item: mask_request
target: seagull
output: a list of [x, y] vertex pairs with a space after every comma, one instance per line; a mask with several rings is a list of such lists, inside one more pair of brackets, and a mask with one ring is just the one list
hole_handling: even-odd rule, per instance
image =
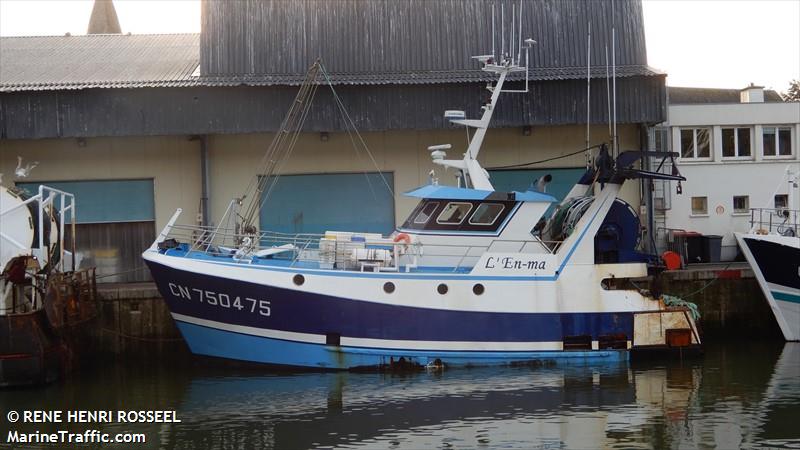
[[16, 176], [21, 178], [25, 178], [29, 176], [31, 170], [37, 166], [38, 166], [39, 162], [37, 161], [30, 163], [23, 167], [22, 162], [23, 158], [20, 156], [18, 156], [18, 165], [14, 172]]

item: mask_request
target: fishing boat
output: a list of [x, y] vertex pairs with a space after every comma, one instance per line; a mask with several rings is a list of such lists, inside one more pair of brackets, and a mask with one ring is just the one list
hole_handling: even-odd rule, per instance
[[[41, 184], [36, 195], [32, 195], [16, 188], [0, 186], [0, 265], [3, 269], [0, 275], [0, 387], [31, 385], [52, 382], [71, 369], [74, 352], [72, 341], [77, 327], [96, 316], [94, 268], [75, 270], [75, 195]], [[64, 237], [71, 227], [70, 240]]]
[[740, 248], [753, 270], [760, 287], [772, 311], [786, 341], [800, 341], [800, 210], [793, 209], [798, 188], [798, 174], [788, 167], [783, 182], [788, 182], [787, 208], [761, 208], [751, 209], [750, 231], [743, 233], [735, 233]]
[[[673, 163], [671, 174], [636, 169], [642, 158], [674, 159], [676, 153], [619, 151], [616, 140], [587, 149], [592, 159], [582, 177], [561, 202], [541, 190], [497, 192], [477, 157], [502, 92], [528, 92], [528, 49], [536, 41], [520, 39], [510, 50], [473, 57], [494, 80], [486, 86], [491, 95], [479, 119], [467, 119], [462, 111], [445, 111], [445, 118], [473, 131], [462, 159], [447, 159], [448, 144], [431, 145], [432, 166], [457, 172], [458, 186], [441, 186], [432, 170], [430, 183], [404, 194], [419, 201], [404, 223], [388, 236], [351, 230], [332, 230], [320, 235], [292, 235], [259, 230], [253, 219], [277, 180], [276, 171], [297, 139], [320, 73], [329, 79], [320, 63], [313, 64], [265, 158], [265, 166], [243, 211], [241, 200], [233, 200], [216, 228], [177, 224], [181, 209], [174, 214], [150, 248], [142, 255], [186, 342], [194, 354], [271, 364], [321, 369], [351, 369], [381, 367], [458, 366], [625, 359], [635, 350], [698, 348], [701, 342], [695, 321], [686, 307], [670, 307], [641, 286], [648, 274], [647, 257], [637, 251], [641, 224], [633, 208], [618, 196], [625, 180], [643, 178], [683, 180]], [[524, 81], [525, 90], [503, 88], [508, 79]]]

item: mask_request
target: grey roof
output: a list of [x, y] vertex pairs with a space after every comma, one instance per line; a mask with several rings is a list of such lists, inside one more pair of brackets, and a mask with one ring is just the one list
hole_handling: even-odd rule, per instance
[[[28, 37], [0, 37], [0, 92], [102, 88], [179, 87], [200, 86], [247, 86], [297, 85], [303, 81], [305, 69], [295, 74], [276, 74], [221, 76], [192, 76], [199, 63], [199, 34], [132, 35], [111, 34], [99, 35]], [[473, 61], [473, 68], [468, 70], [406, 71], [358, 73], [330, 73], [331, 81], [336, 84], [422, 84], [490, 81], [495, 77], [478, 69], [478, 63]], [[538, 81], [577, 79], [585, 78], [585, 67], [532, 68], [529, 78]], [[663, 75], [645, 65], [618, 66], [617, 77]], [[591, 74], [593, 78], [605, 77], [605, 67], [594, 67]], [[521, 79], [523, 73], [509, 78]], [[323, 61], [327, 68], [329, 61]]]
[[[519, 9], [518, 0], [336, 0], [239, 0], [234, 2], [208, 1], [202, 3], [201, 69], [203, 76], [253, 80], [256, 84], [265, 80], [277, 83], [293, 83], [318, 57], [322, 58], [329, 71], [347, 83], [430, 83], [483, 80], [487, 79], [471, 56], [490, 53], [492, 48], [492, 5], [496, 19], [496, 49], [500, 52], [500, 25], [501, 5], [505, 12], [506, 33], [511, 19], [512, 7]], [[532, 79], [573, 79], [586, 77], [588, 23], [592, 26], [592, 62], [597, 66], [605, 62], [605, 51], [611, 56], [611, 25], [616, 27], [616, 61], [619, 76], [658, 74], [647, 66], [642, 8], [640, 0], [523, 0], [522, 35], [538, 40], [531, 52]], [[604, 76], [605, 68], [596, 73]]]
[[[435, 84], [496, 81], [497, 76], [478, 69], [476, 61], [476, 69], [468, 70], [418, 71], [379, 73], [328, 73], [332, 84], [359, 85], [403, 84]], [[302, 83], [306, 73], [300, 74], [276, 74], [225, 76], [205, 76], [198, 78], [198, 85], [211, 86], [229, 86], [248, 85], [252, 86], [297, 85]], [[571, 80], [586, 78], [586, 67], [567, 67], [565, 68], [536, 68], [529, 71], [529, 79], [535, 81]], [[617, 67], [616, 76], [620, 78], [638, 76], [652, 76], [665, 74], [645, 65]], [[605, 78], [605, 68], [594, 68], [592, 72], [592, 78]], [[524, 80], [525, 73], [516, 73], [508, 76], [508, 80]], [[322, 61], [328, 72], [327, 62]]]
[[[0, 92], [103, 88], [298, 85], [312, 62], [321, 57], [333, 83], [361, 85], [384, 84], [434, 84], [458, 82], [482, 82], [494, 79], [470, 57], [491, 50], [491, 7], [494, 3], [499, 28], [500, 5], [505, 5], [506, 17], [517, 1], [451, 0], [307, 0], [285, 1], [240, 0], [235, 2], [203, 2], [202, 16], [203, 34], [53, 36], [0, 38]], [[605, 51], [610, 42], [611, 0], [523, 0], [523, 35], [535, 37], [539, 43], [531, 50], [531, 81], [583, 79], [585, 75], [587, 23], [592, 21], [592, 77], [605, 77]], [[664, 75], [647, 66], [640, 0], [615, 0], [614, 23], [617, 28], [616, 72], [619, 77]], [[199, 64], [203, 76], [192, 76]], [[524, 74], [516, 74], [509, 79], [520, 79]]]
[[199, 34], [126, 35], [110, 34], [104, 35], [22, 37], [0, 37], [0, 92], [39, 90], [54, 90], [96, 88], [171, 87], [194, 85], [196, 77], [191, 77], [199, 63]]
[[[677, 87], [667, 86], [669, 104], [695, 104], [718, 103], [740, 103], [740, 96], [742, 89], [692, 88], [694, 87]], [[781, 102], [783, 101], [779, 94], [773, 90], [764, 90], [764, 98], [765, 102]]]

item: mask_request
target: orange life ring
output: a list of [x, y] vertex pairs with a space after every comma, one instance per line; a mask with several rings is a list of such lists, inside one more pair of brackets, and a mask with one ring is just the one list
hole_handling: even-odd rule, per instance
[[399, 233], [394, 237], [393, 242], [398, 243], [402, 241], [407, 245], [411, 244], [411, 238], [408, 234], [404, 233]]

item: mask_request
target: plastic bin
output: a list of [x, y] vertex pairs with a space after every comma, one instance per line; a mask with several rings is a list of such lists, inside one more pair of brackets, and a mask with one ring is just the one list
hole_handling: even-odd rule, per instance
[[720, 262], [721, 256], [721, 246], [722, 236], [718, 235], [705, 235], [701, 238], [703, 239], [703, 262], [717, 263]]
[[[701, 238], [701, 234], [697, 232], [680, 230], [671, 230], [669, 237], [669, 250], [673, 251], [680, 255], [681, 263], [681, 267], [683, 267], [687, 264], [699, 262], [699, 258], [701, 251], [701, 243], [697, 239]], [[689, 249], [689, 240], [692, 239], [691, 256]]]
[[707, 255], [705, 251], [705, 241], [703, 235], [696, 233], [695, 234], [686, 236], [686, 250], [687, 264], [707, 262]]

